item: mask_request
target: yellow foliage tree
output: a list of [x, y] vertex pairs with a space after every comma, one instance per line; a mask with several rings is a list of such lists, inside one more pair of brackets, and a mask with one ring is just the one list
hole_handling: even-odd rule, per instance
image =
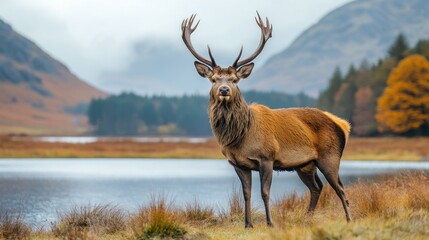
[[386, 87], [382, 96], [378, 100], [376, 119], [379, 125], [380, 132], [391, 131], [398, 133], [404, 133], [421, 128], [429, 125], [429, 61], [424, 57], [420, 55], [411, 55], [401, 61], [395, 69], [393, 69], [388, 79]]

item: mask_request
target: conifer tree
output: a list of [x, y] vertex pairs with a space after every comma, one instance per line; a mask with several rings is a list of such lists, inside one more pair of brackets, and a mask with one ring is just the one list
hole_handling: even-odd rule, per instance
[[425, 56], [427, 58], [429, 58], [429, 39], [425, 39], [427, 40], [419, 40], [416, 45], [412, 51], [413, 53]]
[[320, 94], [318, 101], [318, 107], [325, 110], [330, 111], [334, 110], [333, 109], [335, 99], [334, 98], [337, 92], [340, 88], [342, 83], [343, 83], [343, 77], [340, 68], [337, 66], [335, 69], [333, 74], [329, 82], [328, 88]]
[[392, 57], [399, 61], [406, 57], [407, 54], [409, 50], [409, 47], [408, 42], [405, 36], [401, 32], [397, 37], [392, 45], [389, 49], [388, 52], [390, 57]]

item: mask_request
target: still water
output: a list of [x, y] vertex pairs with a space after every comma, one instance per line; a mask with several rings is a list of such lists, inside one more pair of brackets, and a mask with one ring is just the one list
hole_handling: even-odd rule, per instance
[[[145, 205], [153, 196], [165, 196], [175, 205], [180, 207], [189, 202], [197, 200], [204, 205], [208, 205], [220, 209], [225, 207], [234, 188], [240, 188], [239, 180], [232, 167], [225, 160], [207, 160], [157, 159], [0, 159], [0, 211], [6, 211], [14, 213], [20, 213], [26, 221], [34, 226], [49, 226], [50, 222], [55, 221], [58, 211], [65, 211], [74, 206], [93, 204], [113, 204], [131, 212], [137, 210], [139, 206]], [[359, 179], [369, 180], [380, 174], [403, 170], [424, 169], [429, 170], [429, 162], [386, 162], [342, 161], [340, 173], [344, 184], [355, 182]], [[299, 194], [303, 194], [307, 189], [294, 172], [275, 172], [271, 193], [273, 201], [295, 191]], [[262, 202], [259, 193], [259, 178], [257, 172], [253, 172], [253, 205], [261, 208]]]

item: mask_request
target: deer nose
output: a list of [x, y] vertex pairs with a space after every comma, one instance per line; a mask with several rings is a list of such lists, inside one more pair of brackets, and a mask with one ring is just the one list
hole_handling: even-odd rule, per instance
[[219, 91], [222, 96], [227, 96], [229, 93], [229, 87], [225, 86], [223, 86], [219, 88]]

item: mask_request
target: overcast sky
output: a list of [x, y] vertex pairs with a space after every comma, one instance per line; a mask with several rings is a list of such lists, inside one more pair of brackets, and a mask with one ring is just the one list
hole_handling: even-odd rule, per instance
[[224, 0], [207, 1], [199, 0], [55, 0], [0, 0], [0, 18], [12, 25], [15, 30], [29, 38], [54, 57], [60, 60], [82, 79], [102, 89], [102, 73], [116, 71], [126, 68], [133, 58], [133, 47], [135, 43], [146, 39], [167, 41], [178, 48], [184, 48], [181, 38], [180, 25], [183, 19], [196, 12], [201, 22], [197, 30], [193, 35], [193, 42], [198, 51], [205, 51], [206, 44], [210, 44], [213, 52], [238, 52], [241, 45], [244, 44], [244, 55], [249, 54], [256, 48], [260, 36], [260, 32], [254, 20], [256, 9], [263, 16], [268, 16], [273, 25], [273, 37], [267, 45], [261, 57], [262, 60], [284, 49], [300, 34], [332, 10], [352, 0], [292, 0], [274, 1], [238, 0], [240, 1]]

